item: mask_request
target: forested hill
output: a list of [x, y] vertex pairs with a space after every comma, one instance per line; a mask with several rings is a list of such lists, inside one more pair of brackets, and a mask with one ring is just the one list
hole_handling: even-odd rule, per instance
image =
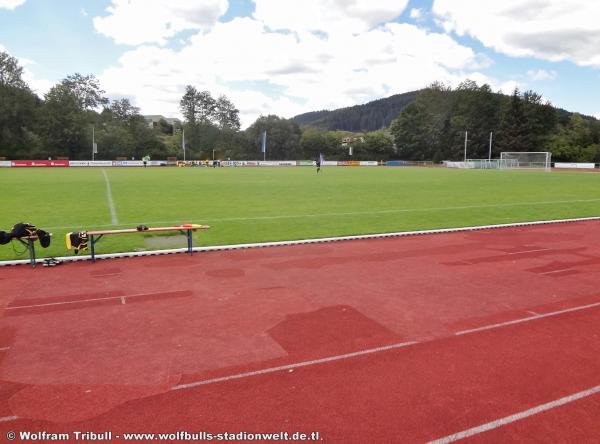
[[420, 91], [414, 91], [388, 97], [370, 102], [365, 104], [329, 111], [325, 110], [305, 113], [294, 117], [292, 120], [301, 126], [311, 127], [323, 130], [342, 130], [354, 132], [367, 132], [389, 127], [391, 123], [398, 115], [403, 108], [416, 99]]

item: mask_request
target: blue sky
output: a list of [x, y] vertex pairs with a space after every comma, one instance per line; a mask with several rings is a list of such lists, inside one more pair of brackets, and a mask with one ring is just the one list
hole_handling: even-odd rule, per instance
[[590, 115], [600, 115], [600, 25], [595, 23], [600, 11], [594, 1], [570, 0], [568, 9], [558, 0], [506, 0], [502, 2], [479, 2], [476, 9], [468, 0], [202, 0], [99, 0], [92, 2], [69, 0], [0, 0], [0, 47], [19, 59], [25, 68], [27, 81], [41, 95], [63, 77], [76, 72], [96, 75], [110, 98], [129, 97], [144, 113], [178, 116], [178, 102], [186, 84], [230, 97], [240, 110], [245, 126], [261, 114], [273, 113], [286, 117], [308, 111], [348, 106], [420, 88], [437, 79], [454, 86], [466, 78], [491, 84], [494, 89], [509, 93], [514, 87], [536, 90], [556, 106]]

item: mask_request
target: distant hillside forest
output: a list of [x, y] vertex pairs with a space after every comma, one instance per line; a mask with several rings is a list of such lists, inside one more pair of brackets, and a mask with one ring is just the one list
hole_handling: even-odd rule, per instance
[[392, 121], [397, 117], [401, 110], [416, 99], [420, 91], [414, 91], [395, 95], [386, 98], [373, 101], [366, 104], [343, 108], [331, 111], [326, 110], [306, 113], [294, 117], [292, 120], [302, 126], [308, 126], [323, 130], [337, 130], [353, 132], [364, 132], [373, 131], [389, 127]]
[[311, 112], [288, 120], [274, 115], [261, 116], [245, 130], [241, 130], [239, 111], [226, 96], [213, 97], [210, 91], [201, 91], [188, 84], [182, 92], [180, 107], [183, 123], [172, 125], [163, 120], [151, 126], [127, 98], [109, 100], [93, 75], [72, 74], [57, 83], [40, 99], [23, 79], [23, 68], [8, 53], [0, 51], [0, 159], [42, 159], [63, 157], [74, 160], [92, 158], [92, 140], [98, 145], [96, 159], [139, 158], [149, 154], [153, 159], [183, 158], [183, 143], [187, 160], [218, 159], [254, 160], [264, 158], [260, 149], [263, 132], [267, 135], [266, 160], [315, 159], [322, 155], [331, 160], [461, 160], [464, 155], [464, 133], [468, 131], [468, 158], [487, 158], [489, 133], [494, 133], [493, 158], [503, 151], [551, 151], [555, 160], [600, 162], [600, 122], [594, 118], [559, 110], [546, 103], [539, 93], [514, 91], [512, 97], [493, 92], [489, 86], [466, 81], [454, 89], [438, 83], [420, 91], [407, 93], [340, 110]]

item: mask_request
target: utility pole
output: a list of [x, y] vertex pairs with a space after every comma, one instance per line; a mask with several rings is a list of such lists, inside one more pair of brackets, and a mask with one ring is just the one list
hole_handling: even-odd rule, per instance
[[464, 150], [464, 160], [466, 163], [467, 159], [467, 149], [468, 133], [469, 132], [465, 131], [465, 135]]
[[492, 144], [493, 132], [490, 132], [489, 145], [489, 153], [488, 160], [491, 161], [492, 149]]

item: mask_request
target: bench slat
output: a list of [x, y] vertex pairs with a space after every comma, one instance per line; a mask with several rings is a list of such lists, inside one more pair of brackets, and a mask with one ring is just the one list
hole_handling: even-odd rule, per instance
[[208, 229], [210, 228], [210, 226], [204, 225], [195, 225], [190, 227], [182, 226], [163, 227], [149, 228], [145, 230], [140, 231], [136, 229], [125, 229], [109, 230], [87, 231], [87, 235], [98, 235], [113, 234], [136, 233], [152, 232], [163, 231], [181, 231], [181, 230], [185, 231], [190, 230], [192, 231]]

